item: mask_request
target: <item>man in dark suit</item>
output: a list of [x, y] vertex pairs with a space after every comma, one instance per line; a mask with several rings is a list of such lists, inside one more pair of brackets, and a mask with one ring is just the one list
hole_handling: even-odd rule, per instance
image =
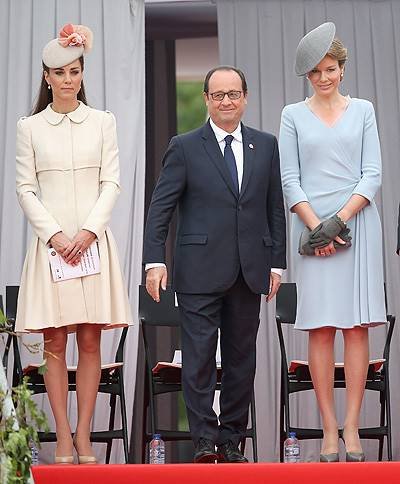
[[[166, 152], [161, 173], [151, 201], [145, 230], [144, 251], [147, 290], [154, 300], [159, 301], [160, 288], [165, 289], [167, 282], [167, 270], [165, 266], [165, 243], [172, 214], [178, 205], [178, 223], [172, 287], [176, 290], [181, 317], [182, 357], [182, 384], [192, 438], [195, 444], [195, 462], [248, 462], [237, 448], [247, 426], [249, 404], [254, 381], [256, 358], [256, 339], [259, 323], [260, 294], [267, 294], [270, 301], [279, 289], [281, 272], [286, 266], [285, 218], [281, 187], [278, 147], [276, 137], [242, 125], [241, 119], [247, 103], [247, 87], [244, 74], [238, 69], [226, 65], [210, 70], [205, 79], [203, 96], [210, 115], [209, 121], [197, 130], [173, 137]], [[216, 382], [215, 356], [219, 328], [222, 363], [222, 381], [219, 422], [212, 408]]]

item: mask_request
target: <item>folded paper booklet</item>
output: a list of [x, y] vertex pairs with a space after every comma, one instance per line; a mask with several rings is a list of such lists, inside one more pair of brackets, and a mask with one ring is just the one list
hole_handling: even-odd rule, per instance
[[[173, 360], [172, 362], [165, 362], [161, 361], [156, 364], [152, 370], [153, 373], [156, 374], [160, 372], [162, 370], [169, 368], [181, 369], [182, 367], [182, 357], [181, 350], [175, 350]], [[217, 354], [216, 359], [216, 365], [217, 369], [221, 369], [221, 361]]]
[[97, 241], [94, 241], [83, 254], [78, 265], [74, 266], [65, 262], [61, 256], [52, 248], [48, 248], [48, 255], [53, 281], [58, 282], [64, 280], [96, 274], [100, 272], [100, 261]]

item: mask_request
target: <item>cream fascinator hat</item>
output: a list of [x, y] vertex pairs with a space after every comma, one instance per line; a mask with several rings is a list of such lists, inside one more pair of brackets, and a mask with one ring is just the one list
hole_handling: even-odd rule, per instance
[[81, 25], [65, 24], [59, 33], [59, 37], [48, 42], [45, 46], [42, 53], [42, 60], [45, 65], [50, 68], [58, 68], [69, 64], [80, 58], [83, 54], [87, 54], [91, 50], [93, 42], [93, 33], [88, 27]]
[[295, 71], [298, 76], [304, 76], [320, 63], [320, 62], [326, 55], [330, 48], [335, 36], [335, 24], [332, 22], [326, 22], [307, 33], [300, 41], [296, 50]]

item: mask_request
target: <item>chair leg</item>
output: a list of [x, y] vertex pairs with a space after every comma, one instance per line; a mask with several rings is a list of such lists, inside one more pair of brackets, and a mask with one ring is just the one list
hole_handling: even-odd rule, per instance
[[[110, 398], [110, 408], [109, 427], [109, 431], [114, 430], [115, 415], [116, 399], [116, 395], [111, 393]], [[110, 460], [111, 451], [112, 445], [112, 439], [110, 439], [107, 443], [105, 464], [109, 464]]]
[[147, 433], [147, 427], [148, 423], [147, 422], [149, 409], [148, 408], [148, 403], [144, 402], [143, 416], [142, 435], [142, 457], [141, 461], [144, 465], [146, 463], [147, 449], [147, 437], [146, 439]]
[[391, 414], [390, 395], [389, 376], [388, 371], [388, 367], [385, 373], [385, 378], [386, 400], [386, 412], [387, 434], [387, 448], [388, 460], [392, 462], [392, 445], [391, 422]]
[[281, 462], [284, 462], [284, 452], [283, 448], [284, 440], [288, 437], [290, 429], [290, 416], [289, 403], [288, 378], [287, 373], [283, 373], [281, 380], [281, 409], [282, 413], [281, 417], [282, 421], [282, 429], [280, 447], [280, 456]]
[[143, 433], [142, 448], [142, 464], [144, 464], [148, 463], [147, 460], [147, 454], [148, 456], [147, 447], [146, 430], [145, 428]]
[[378, 461], [381, 462], [383, 457], [383, 453], [384, 437], [380, 437], [379, 440], [378, 458]]
[[256, 463], [258, 462], [258, 454], [257, 443], [257, 439], [256, 435], [253, 435], [251, 440], [252, 440], [253, 459], [253, 462]]
[[150, 420], [150, 433], [153, 435], [155, 432], [156, 434], [157, 422], [156, 407], [156, 403], [154, 399], [154, 395], [152, 391], [151, 390], [149, 402]]
[[279, 454], [280, 462], [283, 463], [284, 461], [284, 439], [282, 437], [282, 433], [280, 436], [279, 450]]
[[283, 441], [282, 437], [284, 433], [284, 406], [282, 389], [281, 388], [280, 408], [280, 415], [279, 436], [279, 456], [280, 462], [283, 462], [284, 458], [283, 453]]
[[252, 399], [250, 404], [251, 416], [252, 433], [251, 438], [252, 442], [253, 462], [256, 463], [258, 462], [258, 458], [257, 437], [256, 414], [256, 412], [255, 399], [254, 389], [253, 387]]
[[145, 377], [144, 392], [143, 404], [142, 427], [142, 459], [141, 461], [144, 465], [147, 461], [147, 454], [148, 456], [147, 447], [147, 437], [149, 413], [150, 409], [149, 408], [149, 384], [148, 379], [149, 378]]
[[246, 437], [244, 437], [240, 442], [240, 450], [243, 455], [244, 455], [246, 442]]
[[[384, 392], [380, 392], [380, 407], [381, 405], [380, 412], [380, 426], [383, 427], [385, 426], [385, 419], [386, 401]], [[383, 452], [384, 436], [383, 436], [379, 438], [379, 440], [378, 461], [382, 461], [383, 456]]]
[[129, 457], [128, 440], [127, 421], [126, 406], [124, 389], [123, 370], [121, 367], [119, 370], [120, 391], [119, 398], [120, 396], [121, 418], [122, 422], [123, 442], [124, 451], [125, 463], [128, 463]]

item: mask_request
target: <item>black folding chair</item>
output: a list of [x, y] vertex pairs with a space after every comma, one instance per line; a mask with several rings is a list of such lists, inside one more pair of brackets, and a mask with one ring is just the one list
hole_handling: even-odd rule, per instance
[[[282, 283], [276, 296], [276, 320], [281, 356], [281, 386], [280, 409], [280, 460], [283, 461], [283, 442], [288, 436], [290, 432], [295, 432], [298, 440], [319, 439], [323, 437], [323, 429], [316, 429], [297, 427], [292, 426], [290, 420], [290, 395], [296, 393], [313, 389], [313, 385], [309, 369], [308, 362], [300, 362], [296, 360], [288, 362], [284, 337], [282, 329], [283, 324], [294, 325], [296, 317], [297, 300], [296, 283]], [[370, 361], [365, 389], [379, 392], [380, 400], [380, 427], [368, 427], [359, 429], [360, 439], [379, 439], [379, 460], [382, 461], [384, 437], [386, 436], [388, 460], [392, 460], [391, 416], [390, 401], [389, 368], [390, 345], [395, 323], [395, 316], [387, 315], [387, 320], [389, 324], [382, 359]], [[343, 366], [335, 365], [334, 382], [334, 388], [345, 388], [345, 376]], [[339, 433], [341, 437], [344, 430], [340, 429]]]
[[5, 349], [2, 362], [6, 373], [8, 372], [9, 356], [11, 348], [13, 349], [14, 358], [14, 362], [12, 376], [12, 386], [15, 387], [20, 383], [21, 379], [18, 373], [16, 364], [16, 358], [20, 361], [19, 354], [18, 339], [13, 333], [15, 328], [16, 306], [19, 286], [6, 286], [6, 292], [5, 311], [3, 308], [3, 311], [7, 320], [7, 326], [11, 333], [7, 335]]
[[[123, 442], [125, 463], [128, 463], [128, 444], [127, 421], [123, 374], [123, 358], [124, 346], [127, 334], [128, 328], [126, 327], [122, 330], [114, 362], [109, 364], [103, 364], [101, 367], [101, 374], [98, 392], [110, 395], [110, 410], [108, 430], [91, 432], [90, 439], [93, 442], [107, 444], [106, 455], [106, 463], [109, 464], [113, 440], [121, 438]], [[38, 371], [39, 365], [29, 365], [23, 369], [17, 339], [14, 335], [13, 340], [14, 368], [14, 384], [20, 382], [25, 375], [29, 378], [28, 388], [35, 394], [42, 394], [46, 393], [46, 389], [43, 377]], [[6, 312], [8, 320], [13, 324], [15, 321], [19, 286], [6, 286]], [[68, 366], [68, 390], [73, 392], [76, 391], [76, 366]], [[56, 432], [51, 432], [45, 433], [39, 432], [39, 440], [42, 442], [56, 442]], [[115, 417], [117, 397], [119, 397], [121, 416], [121, 428], [115, 430]]]
[[[191, 441], [190, 431], [159, 428], [156, 404], [157, 396], [168, 393], [182, 391], [181, 380], [181, 368], [162, 364], [156, 360], [150, 339], [156, 328], [170, 328], [179, 329], [180, 325], [179, 309], [175, 302], [175, 295], [170, 286], [166, 291], [161, 291], [160, 303], [156, 303], [148, 294], [144, 285], [139, 285], [139, 314], [145, 353], [145, 363], [146, 369], [144, 421], [146, 426], [143, 437], [143, 450], [151, 440], [154, 433], [159, 433], [164, 441]], [[254, 462], [258, 462], [257, 444], [255, 399], [253, 390], [250, 406], [250, 422], [241, 444], [241, 451], [244, 452], [246, 438], [252, 439], [253, 458]], [[218, 369], [217, 374], [217, 384], [216, 389], [220, 391], [222, 370]], [[172, 349], [168, 348], [168, 352], [171, 358]], [[143, 453], [143, 463], [147, 458]]]
[[[2, 364], [4, 368], [5, 373], [7, 376], [8, 366], [8, 358], [9, 352], [12, 342], [12, 335], [6, 334], [2, 336], [5, 343], [4, 351], [2, 359]], [[1, 313], [5, 316], [3, 301], [3, 297], [4, 296], [0, 295], [0, 309]]]

